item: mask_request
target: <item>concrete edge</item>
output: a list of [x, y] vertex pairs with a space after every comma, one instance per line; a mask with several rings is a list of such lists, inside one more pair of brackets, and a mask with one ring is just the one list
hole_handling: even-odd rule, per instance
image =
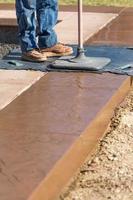
[[[90, 35], [89, 39], [87, 36], [84, 40], [84, 44], [86, 44], [86, 41], [88, 45], [88, 41], [90, 41], [104, 29], [115, 21], [119, 16], [119, 14], [114, 14], [116, 15], [112, 16], [112, 18], [108, 19], [108, 21], [99, 28], [96, 32], [91, 35]], [[112, 14], [114, 13], [109, 13]]]
[[61, 192], [78, 170], [86, 159], [86, 157], [87, 157], [91, 158], [95, 151], [96, 145], [98, 145], [99, 140], [102, 139], [105, 134], [105, 132], [110, 122], [111, 117], [113, 116], [114, 110], [122, 101], [129, 91], [131, 87], [131, 79], [127, 78], [104, 107], [103, 108], [97, 115], [95, 118], [81, 135], [73, 144], [70, 148], [64, 155], [55, 165], [53, 169], [52, 169], [44, 180], [42, 180], [41, 184], [36, 188], [28, 199], [29, 200], [54, 200], [58, 197]]
[[122, 8], [117, 15], [117, 12], [116, 14], [113, 18], [112, 16], [112, 20], [109, 20], [108, 23], [107, 23], [100, 28], [96, 33], [91, 36], [89, 36], [91, 37], [87, 39], [86, 37], [85, 44], [88, 45], [89, 45], [98, 34], [102, 32], [100, 31], [104, 31], [107, 27], [110, 27], [114, 22], [115, 24], [115, 20], [116, 22], [120, 16], [127, 8]]

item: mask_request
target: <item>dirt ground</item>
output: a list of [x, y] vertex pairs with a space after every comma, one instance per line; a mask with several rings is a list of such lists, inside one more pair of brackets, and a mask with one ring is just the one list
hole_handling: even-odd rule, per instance
[[104, 138], [100, 143], [95, 156], [91, 161], [86, 161], [77, 175], [71, 182], [71, 183], [65, 191], [60, 197], [60, 200], [133, 200], [133, 89], [129, 94], [122, 104], [115, 110], [115, 114]]

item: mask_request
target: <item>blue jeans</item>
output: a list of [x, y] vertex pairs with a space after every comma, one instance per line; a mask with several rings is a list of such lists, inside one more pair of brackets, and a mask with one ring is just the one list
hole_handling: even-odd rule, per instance
[[[57, 36], [54, 30], [53, 29], [56, 23], [57, 23], [58, 9], [58, 4], [57, 0], [16, 0], [16, 12], [19, 30], [19, 36], [21, 48], [22, 52], [26, 52], [36, 48], [45, 48], [53, 46], [57, 43]], [[37, 43], [36, 33], [36, 29], [38, 23], [38, 30], [39, 28], [38, 35], [38, 41]], [[36, 19], [37, 17], [37, 21], [36, 23]]]

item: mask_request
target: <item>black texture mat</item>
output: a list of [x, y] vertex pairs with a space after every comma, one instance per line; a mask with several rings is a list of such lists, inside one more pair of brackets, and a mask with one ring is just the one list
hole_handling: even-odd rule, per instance
[[[92, 57], [107, 57], [111, 59], [111, 63], [109, 64], [101, 70], [95, 71], [82, 70], [78, 70], [78, 71], [82, 72], [86, 72], [101, 73], [108, 72], [125, 75], [133, 76], [133, 48], [124, 47], [104, 46], [88, 46], [90, 47], [85, 47], [86, 51], [86, 55]], [[50, 67], [50, 64], [54, 62], [57, 58], [52, 58], [47, 60], [49, 61], [42, 63], [38, 63], [22, 61], [21, 60], [20, 56], [21, 54], [19, 49], [15, 49], [17, 50], [14, 50], [8, 55], [1, 60], [0, 61], [0, 69], [17, 70], [37, 70], [45, 72], [46, 71], [55, 71], [70, 72], [74, 71], [77, 72], [77, 70], [57, 69], [54, 69]], [[74, 56], [76, 53], [76, 48], [74, 45]], [[14, 61], [18, 63], [18, 66], [15, 65]]]
[[1, 60], [0, 61], [0, 69], [13, 70], [30, 70], [46, 72], [47, 70], [47, 66], [56, 59], [54, 58], [47, 59], [49, 60], [45, 62], [33, 62], [25, 61], [21, 60], [21, 50], [19, 49], [15, 49], [7, 55]]
[[[117, 74], [133, 76], [133, 48], [128, 47], [124, 46], [120, 47], [112, 46], [101, 46], [97, 45], [99, 46], [91, 46], [85, 47], [86, 51], [86, 56], [93, 57], [106, 57], [111, 59], [111, 62], [107, 65], [101, 70], [94, 71], [90, 70], [78, 70], [78, 71], [82, 72], [86, 72], [99, 73], [103, 73], [108, 72]], [[64, 71], [68, 72], [72, 71], [76, 71], [77, 70], [58, 69], [55, 70], [58, 71]], [[50, 67], [48, 65], [48, 67], [50, 71]], [[51, 69], [52, 71], [54, 70], [52, 69]], [[74, 49], [75, 51], [75, 46]]]

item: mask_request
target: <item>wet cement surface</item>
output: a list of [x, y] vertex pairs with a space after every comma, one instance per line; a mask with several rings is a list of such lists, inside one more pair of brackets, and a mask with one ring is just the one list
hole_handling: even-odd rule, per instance
[[[110, 74], [100, 75], [85, 73], [49, 73], [40, 80], [37, 84], [33, 86], [19, 97], [7, 107], [0, 112], [0, 171], [0, 196], [2, 200], [26, 200], [35, 188], [46, 175], [54, 165], [63, 155], [69, 148], [76, 139], [81, 134], [91, 121], [117, 90], [125, 79], [125, 76], [119, 76]], [[127, 33], [125, 40], [128, 41], [129, 37]], [[128, 16], [132, 16], [131, 12], [127, 12]], [[123, 26], [130, 27], [125, 24], [119, 26], [120, 28]], [[104, 32], [108, 35], [108, 29]], [[127, 14], [123, 19], [126, 21]], [[122, 28], [123, 34], [126, 29]], [[120, 31], [116, 31], [116, 36]], [[99, 36], [101, 42], [102, 36]], [[112, 38], [111, 42], [115, 42]]]

